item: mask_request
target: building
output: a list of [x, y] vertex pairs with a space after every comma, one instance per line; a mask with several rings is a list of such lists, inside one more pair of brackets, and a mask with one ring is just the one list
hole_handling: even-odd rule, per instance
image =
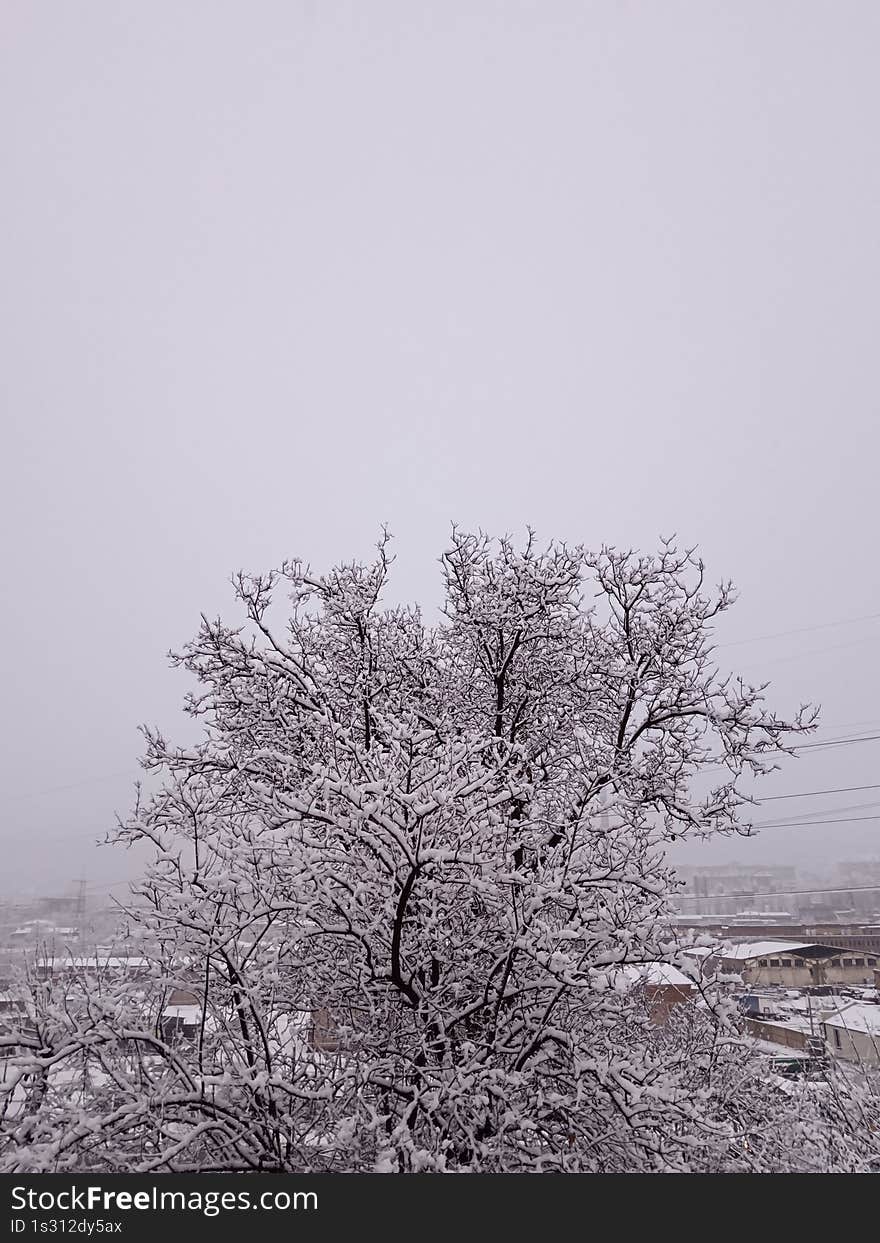
[[27, 1014], [27, 1007], [24, 999], [16, 993], [1, 992], [0, 997], [0, 1031], [5, 1024], [14, 1024]]
[[675, 967], [665, 963], [654, 963], [627, 965], [616, 970], [613, 976], [615, 987], [642, 987], [652, 1022], [659, 1026], [666, 1022], [675, 1008], [694, 999], [696, 986], [693, 980]]
[[719, 947], [699, 946], [685, 946], [680, 949], [679, 953], [689, 960], [694, 971], [702, 978], [712, 977], [718, 969], [719, 957]]
[[824, 1036], [828, 1049], [835, 1058], [872, 1067], [880, 1067], [880, 1004], [853, 1002], [825, 1019], [823, 1025]]
[[766, 866], [761, 868], [732, 864], [717, 867], [679, 868], [679, 874], [685, 882], [685, 887], [677, 896], [677, 902], [688, 904], [686, 909], [694, 913], [718, 912], [728, 916], [743, 910], [745, 903], [750, 903], [752, 911], [778, 912], [779, 899], [789, 894], [796, 883], [797, 871], [793, 866]]
[[161, 1017], [161, 1027], [163, 1039], [170, 1044], [175, 1038], [193, 1038], [197, 1033], [202, 1023], [202, 1007], [196, 995], [188, 991], [173, 988]]
[[745, 1030], [763, 1042], [800, 1051], [811, 1056], [824, 1055], [823, 1021], [828, 1017], [852, 1003], [852, 997], [835, 993], [827, 986], [801, 993], [780, 987], [772, 986], [747, 993], [739, 998], [739, 1007], [744, 1017]]
[[135, 979], [144, 978], [149, 974], [150, 960], [141, 956], [125, 955], [99, 955], [69, 956], [40, 955], [33, 968], [37, 977], [45, 979], [56, 978], [110, 975]]
[[54, 934], [55, 926], [51, 921], [42, 919], [31, 919], [24, 922], [9, 933], [8, 938], [10, 945], [27, 945], [48, 939]]
[[771, 911], [741, 911], [728, 917], [728, 923], [732, 926], [750, 927], [757, 923], [767, 927], [786, 927], [795, 922], [792, 913], [784, 911]]
[[775, 984], [790, 988], [807, 988], [831, 984], [871, 986], [874, 969], [880, 964], [876, 955], [869, 955], [818, 942], [800, 942], [781, 940], [765, 940], [726, 944], [720, 955], [720, 968], [722, 972], [737, 974], [746, 985]]
[[311, 1048], [320, 1053], [337, 1053], [343, 1050], [339, 1030], [327, 1008], [320, 1008], [312, 1012], [312, 1021], [309, 1033], [309, 1041]]
[[803, 1053], [807, 1052], [810, 1034], [808, 1029], [794, 1019], [762, 1019], [747, 1017], [744, 1021], [744, 1026], [747, 1033], [768, 1044], [789, 1048]]
[[667, 921], [671, 931], [690, 930], [704, 932], [720, 939], [813, 941], [836, 947], [862, 951], [875, 958], [880, 967], [880, 923], [833, 924], [816, 922], [782, 925], [755, 918], [751, 923], [736, 922], [733, 917], [716, 915], [674, 916]]

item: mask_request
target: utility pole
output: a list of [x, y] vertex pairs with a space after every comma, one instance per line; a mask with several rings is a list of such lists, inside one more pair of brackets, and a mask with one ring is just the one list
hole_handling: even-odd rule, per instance
[[808, 1043], [808, 1054], [820, 1078], [826, 1078], [827, 1053], [823, 1037], [816, 1036], [812, 1004], [811, 993], [808, 989], [807, 994], [810, 1029], [811, 1034]]
[[79, 878], [76, 883], [77, 885], [77, 895], [75, 909], [75, 916], [77, 929], [82, 936], [85, 919], [86, 903], [86, 885], [87, 883], [85, 878]]

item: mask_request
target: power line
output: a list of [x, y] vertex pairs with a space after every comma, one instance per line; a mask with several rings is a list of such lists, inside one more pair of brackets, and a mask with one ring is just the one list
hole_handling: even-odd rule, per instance
[[[833, 725], [828, 724], [819, 728], [833, 729], [846, 728], [852, 726], [873, 727], [880, 726], [880, 718], [874, 718], [864, 719], [845, 722], [839, 722]], [[854, 732], [864, 732], [858, 730]]]
[[4, 803], [17, 802], [39, 797], [45, 795], [109, 781], [124, 776], [135, 777], [131, 769], [127, 769], [111, 773], [84, 779], [79, 781], [47, 788], [16, 796], [10, 799], [4, 796]]
[[767, 658], [760, 661], [746, 662], [745, 667], [762, 668], [767, 665], [794, 661], [831, 652], [848, 649], [852, 647], [869, 643], [876, 643], [876, 636], [867, 636], [841, 644], [837, 644], [792, 654]]
[[[780, 890], [764, 892], [746, 892], [742, 893], [701, 895], [680, 893], [674, 896], [678, 899], [705, 901], [715, 899], [722, 900], [748, 898], [760, 898], [838, 893], [865, 892], [875, 892], [880, 891], [880, 883], [873, 885], [866, 885], [797, 890]], [[760, 915], [761, 911], [754, 913]]]
[[[832, 739], [805, 744], [799, 744], [784, 747], [786, 751], [800, 751], [806, 749], [812, 749], [850, 745], [880, 739], [880, 734], [875, 735], [865, 735], [857, 737], [850, 736], [837, 739]], [[696, 775], [708, 772], [724, 770], [729, 766], [725, 763], [703, 764]], [[709, 757], [714, 759], [719, 757]]]
[[880, 612], [867, 615], [828, 622], [805, 627], [800, 627], [739, 640], [731, 641], [714, 645], [719, 648], [743, 645], [803, 633], [813, 632], [818, 630], [880, 619]]
[[[824, 818], [819, 822], [827, 822], [827, 818], [841, 816], [854, 811], [864, 811], [875, 808], [880, 804], [880, 800], [870, 800], [859, 804], [853, 804], [822, 808], [812, 811], [804, 811], [792, 813], [797, 817], [797, 821], [805, 824], [816, 823], [816, 817]], [[768, 827], [778, 823], [786, 823], [783, 815], [772, 821], [760, 821], [761, 825]]]
[[760, 804], [771, 801], [820, 796], [833, 793], [855, 792], [880, 789], [880, 784], [874, 784], [854, 787], [842, 787], [832, 788], [816, 791], [809, 791], [769, 796], [756, 801]]
[[795, 827], [802, 828], [815, 826], [880, 820], [880, 815], [853, 817], [846, 818], [806, 821], [784, 822], [780, 823], [772, 822], [760, 822], [746, 827], [753, 828], [790, 828]]
[[866, 733], [872, 728], [880, 728], [880, 717], [855, 721], [830, 723], [825, 721], [814, 727], [817, 734], [836, 733], [842, 729], [847, 729], [847, 734], [838, 735], [843, 738], [856, 737]]
[[[875, 728], [880, 727], [880, 720], [876, 720], [867, 725], [858, 729], [850, 729], [844, 735], [836, 732], [844, 726], [828, 726], [808, 727], [814, 729], [817, 735], [832, 734], [836, 735], [834, 740], [846, 741], [851, 740], [857, 740], [869, 734], [871, 728]], [[831, 739], [824, 739], [819, 738], [819, 745], [823, 741], [831, 741]]]
[[880, 734], [851, 738], [847, 738], [835, 739], [806, 744], [799, 744], [790, 748], [791, 750], [798, 751], [806, 749], [848, 745], [880, 739]]

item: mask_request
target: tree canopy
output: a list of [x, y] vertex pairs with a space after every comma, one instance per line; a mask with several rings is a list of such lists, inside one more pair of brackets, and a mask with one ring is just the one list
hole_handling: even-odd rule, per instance
[[[112, 835], [118, 846], [148, 843], [152, 858], [126, 909], [125, 939], [147, 966], [119, 979], [97, 971], [72, 984], [32, 982], [30, 1023], [0, 1039], [7, 1049], [5, 1169], [612, 1171], [770, 1168], [784, 1148], [796, 1168], [861, 1168], [871, 1153], [855, 1135], [853, 1093], [834, 1096], [841, 1119], [834, 1146], [823, 1135], [818, 1104], [770, 1093], [756, 1059], [745, 1056], [724, 997], [700, 985], [700, 1005], [659, 1030], [629, 968], [665, 962], [690, 971], [666, 922], [677, 884], [664, 847], [679, 838], [749, 832], [752, 787], [817, 719], [807, 706], [782, 719], [765, 705], [765, 690], [719, 669], [712, 644], [713, 621], [735, 601], [729, 583], [709, 591], [697, 553], [664, 541], [656, 554], [499, 540], [455, 530], [441, 560], [445, 599], [439, 621], [429, 625], [417, 608], [382, 606], [392, 559], [383, 534], [374, 563], [343, 565], [322, 576], [295, 560], [268, 574], [233, 579], [241, 616], [236, 626], [203, 618], [198, 634], [173, 660], [197, 680], [186, 710], [204, 726], [200, 743], [184, 748], [147, 729], [144, 765], [157, 781]], [[172, 989], [185, 991], [196, 1019], [184, 1036], [167, 1022]], [[876, 1110], [876, 1098], [858, 1095], [858, 1110]]]

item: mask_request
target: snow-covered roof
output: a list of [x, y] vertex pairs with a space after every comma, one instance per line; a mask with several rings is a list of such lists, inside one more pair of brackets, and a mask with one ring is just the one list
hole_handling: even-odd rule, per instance
[[784, 1000], [780, 1004], [783, 1009], [819, 1015], [835, 1012], [851, 1004], [851, 1000], [841, 995], [831, 995], [813, 997], [801, 996]]
[[830, 1090], [830, 1085], [826, 1082], [811, 1080], [803, 1080], [793, 1081], [782, 1076], [772, 1074], [765, 1078], [764, 1082], [776, 1088], [788, 1096], [799, 1095], [803, 1093], [820, 1094]]
[[787, 919], [791, 920], [794, 918], [790, 912], [782, 911], [742, 911], [727, 917], [729, 921], [742, 920], [753, 920], [756, 918], [764, 920], [769, 919]]
[[702, 957], [711, 955], [717, 952], [717, 947], [695, 946], [681, 948], [680, 952], [689, 957]]
[[148, 966], [150, 960], [144, 957], [132, 956], [102, 956], [97, 957], [93, 956], [79, 957], [58, 957], [49, 960], [52, 967], [61, 969], [65, 968], [80, 969], [142, 967]]
[[168, 1005], [163, 1011], [163, 1017], [178, 1019], [185, 1024], [197, 1025], [201, 1020], [201, 1007], [197, 1005], [187, 1004], [182, 1005]]
[[761, 1054], [776, 1057], [783, 1057], [788, 1056], [792, 1058], [803, 1057], [804, 1053], [790, 1046], [764, 1039], [745, 1036], [741, 1042], [747, 1047]]
[[677, 968], [669, 964], [660, 962], [626, 965], [617, 969], [614, 973], [615, 981], [620, 980], [631, 985], [642, 981], [654, 985], [672, 985], [689, 989], [694, 987], [694, 981]]
[[777, 940], [766, 940], [733, 944], [724, 949], [723, 954], [724, 959], [742, 960], [765, 957], [807, 949], [815, 947], [818, 943], [813, 941], [808, 943]]
[[825, 1024], [837, 1028], [866, 1033], [880, 1037], [880, 1005], [854, 1002], [824, 1019]]

